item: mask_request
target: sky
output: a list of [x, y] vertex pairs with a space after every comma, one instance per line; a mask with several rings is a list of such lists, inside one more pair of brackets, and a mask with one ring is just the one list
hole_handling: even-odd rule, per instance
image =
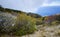
[[36, 14], [38, 14], [42, 16], [48, 16], [58, 14], [60, 14], [60, 6], [47, 6], [39, 8]]
[[60, 6], [60, 0], [0, 0], [0, 5], [1, 5], [6, 8], [16, 9], [17, 10], [21, 10], [27, 12], [31, 12], [36, 13], [36, 12], [40, 7], [51, 6]]

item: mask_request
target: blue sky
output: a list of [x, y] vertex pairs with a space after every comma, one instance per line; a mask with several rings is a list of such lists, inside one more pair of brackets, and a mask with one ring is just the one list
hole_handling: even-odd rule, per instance
[[31, 12], [35, 13], [40, 7], [51, 6], [60, 6], [60, 0], [0, 0], [0, 5], [4, 6], [3, 7], [15, 9], [20, 10], [27, 12]]
[[45, 7], [42, 7], [38, 9], [37, 14], [40, 14], [42, 16], [48, 16], [58, 14], [60, 14], [60, 6], [49, 6]]

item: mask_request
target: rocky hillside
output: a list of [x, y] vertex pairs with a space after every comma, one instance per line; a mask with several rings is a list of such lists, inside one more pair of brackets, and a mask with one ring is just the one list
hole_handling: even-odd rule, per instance
[[21, 11], [7, 8], [0, 7], [0, 36], [3, 37], [7, 37], [5, 36], [11, 37], [9, 36], [14, 37], [60, 37], [60, 14], [48, 16], [43, 17], [37, 14], [32, 13], [28, 13]]
[[60, 21], [60, 14], [54, 14], [56, 15], [46, 16], [44, 19], [44, 21], [48, 23], [51, 22], [56, 21]]
[[[6, 31], [7, 32], [11, 31], [11, 27], [13, 27], [14, 26], [16, 21], [15, 21], [17, 17], [9, 13], [3, 12], [0, 11], [0, 30], [2, 31]], [[1, 30], [1, 28], [2, 28], [2, 29]]]
[[[22, 11], [12, 9], [0, 7], [0, 33], [1, 35], [6, 34], [13, 35], [20, 36], [28, 34], [30, 34], [34, 33], [37, 29], [36, 24], [36, 20], [34, 16], [32, 18], [31, 15], [27, 15], [27, 13]], [[28, 20], [28, 18], [29, 18], [29, 19]]]

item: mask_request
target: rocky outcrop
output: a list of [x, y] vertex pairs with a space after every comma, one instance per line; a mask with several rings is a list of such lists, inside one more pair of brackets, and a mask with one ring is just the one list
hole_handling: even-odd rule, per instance
[[3, 31], [9, 32], [14, 25], [15, 25], [16, 18], [17, 17], [9, 13], [3, 12], [0, 11], [0, 30]]

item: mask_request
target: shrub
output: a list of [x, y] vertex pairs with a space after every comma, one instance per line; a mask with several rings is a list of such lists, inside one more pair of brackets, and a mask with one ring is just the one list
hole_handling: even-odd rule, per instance
[[50, 24], [55, 25], [60, 24], [60, 21], [54, 21]]
[[40, 25], [43, 24], [43, 20], [42, 19], [44, 18], [40, 17], [42, 18], [37, 18], [36, 21], [36, 25]]
[[17, 17], [15, 28], [15, 30], [14, 34], [17, 35], [23, 35], [33, 33], [36, 29], [36, 24], [35, 19], [31, 17], [24, 14], [19, 14]]

